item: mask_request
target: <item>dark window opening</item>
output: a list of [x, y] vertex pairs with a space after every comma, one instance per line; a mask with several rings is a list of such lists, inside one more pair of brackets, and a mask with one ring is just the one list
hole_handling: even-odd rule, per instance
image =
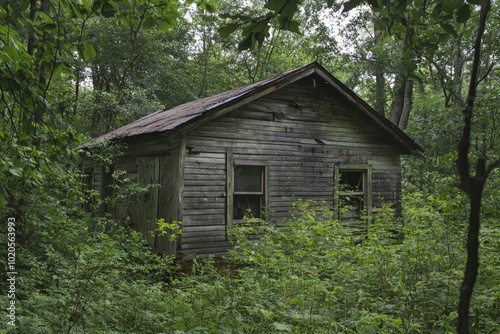
[[239, 195], [235, 194], [233, 200], [233, 219], [243, 219], [246, 217], [261, 218], [261, 195]]
[[233, 219], [243, 219], [247, 217], [258, 218], [262, 218], [262, 207], [264, 203], [264, 189], [263, 178], [264, 168], [260, 166], [236, 166], [234, 170], [234, 182], [233, 205]]
[[348, 220], [358, 220], [367, 214], [368, 202], [369, 198], [367, 182], [368, 182], [368, 170], [355, 170], [347, 168], [337, 168], [337, 193], [336, 214], [339, 219]]
[[363, 172], [352, 172], [346, 171], [342, 172], [341, 170], [341, 173], [339, 183], [342, 187], [343, 190], [348, 191], [362, 191], [364, 190], [363, 183]]

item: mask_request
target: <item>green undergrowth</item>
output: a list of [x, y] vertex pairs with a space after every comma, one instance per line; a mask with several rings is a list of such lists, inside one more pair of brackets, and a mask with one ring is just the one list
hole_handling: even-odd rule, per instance
[[[190, 271], [180, 273], [171, 259], [150, 253], [139, 235], [109, 220], [81, 216], [53, 226], [53, 231], [40, 232], [39, 245], [23, 246], [18, 283], [16, 327], [10, 327], [3, 320], [0, 329], [9, 333], [344, 333], [454, 333], [456, 325], [456, 307], [464, 262], [465, 212], [462, 198], [438, 198], [415, 193], [405, 197], [403, 217], [396, 217], [389, 207], [382, 208], [376, 217], [361, 230], [332, 219], [333, 214], [325, 204], [305, 201], [295, 203], [291, 217], [281, 229], [258, 221], [254, 230], [264, 236], [257, 242], [250, 237], [252, 226], [235, 231], [237, 242], [222, 266], [213, 259], [195, 260]], [[497, 221], [490, 219], [483, 224], [480, 274], [473, 299], [472, 318], [473, 333], [492, 333], [499, 328], [500, 310], [500, 234]], [[6, 295], [1, 295], [0, 302], [6, 306]], [[51, 238], [56, 232], [58, 239]]]

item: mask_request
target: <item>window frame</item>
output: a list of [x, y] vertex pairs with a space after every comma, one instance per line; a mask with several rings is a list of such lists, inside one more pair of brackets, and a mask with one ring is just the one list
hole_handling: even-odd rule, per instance
[[[336, 164], [334, 170], [334, 209], [335, 219], [341, 219], [339, 209], [339, 200], [341, 196], [353, 195], [358, 196], [362, 193], [363, 199], [363, 211], [359, 220], [361, 220], [364, 212], [369, 219], [372, 214], [372, 168], [370, 164]], [[355, 192], [339, 192], [340, 182], [340, 176], [343, 172], [361, 172], [363, 180], [363, 191]]]
[[[232, 149], [227, 149], [226, 152], [226, 221], [227, 232], [233, 228], [234, 224], [246, 223], [246, 219], [235, 219], [233, 215], [234, 201], [234, 195], [257, 195], [261, 196], [261, 208], [269, 208], [269, 167], [265, 164], [259, 161], [250, 161], [246, 160], [236, 161], [234, 158], [234, 154]], [[261, 167], [261, 192], [235, 192], [235, 175], [234, 171], [237, 166], [248, 166]], [[261, 211], [261, 217], [255, 219], [259, 220], [265, 220], [265, 212]]]

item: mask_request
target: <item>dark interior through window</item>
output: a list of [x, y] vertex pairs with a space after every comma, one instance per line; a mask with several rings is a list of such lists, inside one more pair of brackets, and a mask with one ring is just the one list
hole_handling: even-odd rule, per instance
[[364, 173], [361, 171], [340, 171], [339, 186], [339, 204], [343, 214], [343, 219], [360, 219], [364, 208]]
[[261, 209], [263, 202], [263, 167], [257, 166], [236, 166], [234, 172], [234, 183], [233, 206], [233, 219], [241, 219], [248, 217], [261, 218]]

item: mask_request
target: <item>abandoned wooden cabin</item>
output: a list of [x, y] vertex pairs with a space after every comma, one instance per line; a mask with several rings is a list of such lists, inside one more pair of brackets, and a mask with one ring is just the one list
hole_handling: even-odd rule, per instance
[[[154, 249], [184, 258], [224, 254], [230, 246], [228, 232], [234, 225], [240, 223], [248, 211], [256, 218], [264, 216], [272, 222], [278, 223], [289, 214], [292, 203], [299, 199], [324, 200], [334, 207], [346, 196], [352, 206], [347, 215], [357, 218], [363, 209], [369, 215], [385, 201], [399, 208], [400, 186], [400, 155], [405, 154], [421, 154], [421, 148], [409, 137], [371, 107], [321, 66], [315, 62], [269, 79], [151, 114], [82, 145], [82, 150], [91, 150], [101, 142], [116, 142], [127, 144], [125, 154], [116, 161], [107, 172], [95, 162], [83, 156], [82, 168], [89, 186], [99, 191], [102, 197], [112, 193], [110, 170], [125, 170], [130, 179], [142, 184], [160, 184], [134, 205], [112, 209], [114, 216], [122, 220], [128, 214], [132, 224]], [[152, 236], [156, 221], [162, 217], [167, 222], [182, 221], [182, 236], [175, 241], [170, 241], [168, 236]]]

